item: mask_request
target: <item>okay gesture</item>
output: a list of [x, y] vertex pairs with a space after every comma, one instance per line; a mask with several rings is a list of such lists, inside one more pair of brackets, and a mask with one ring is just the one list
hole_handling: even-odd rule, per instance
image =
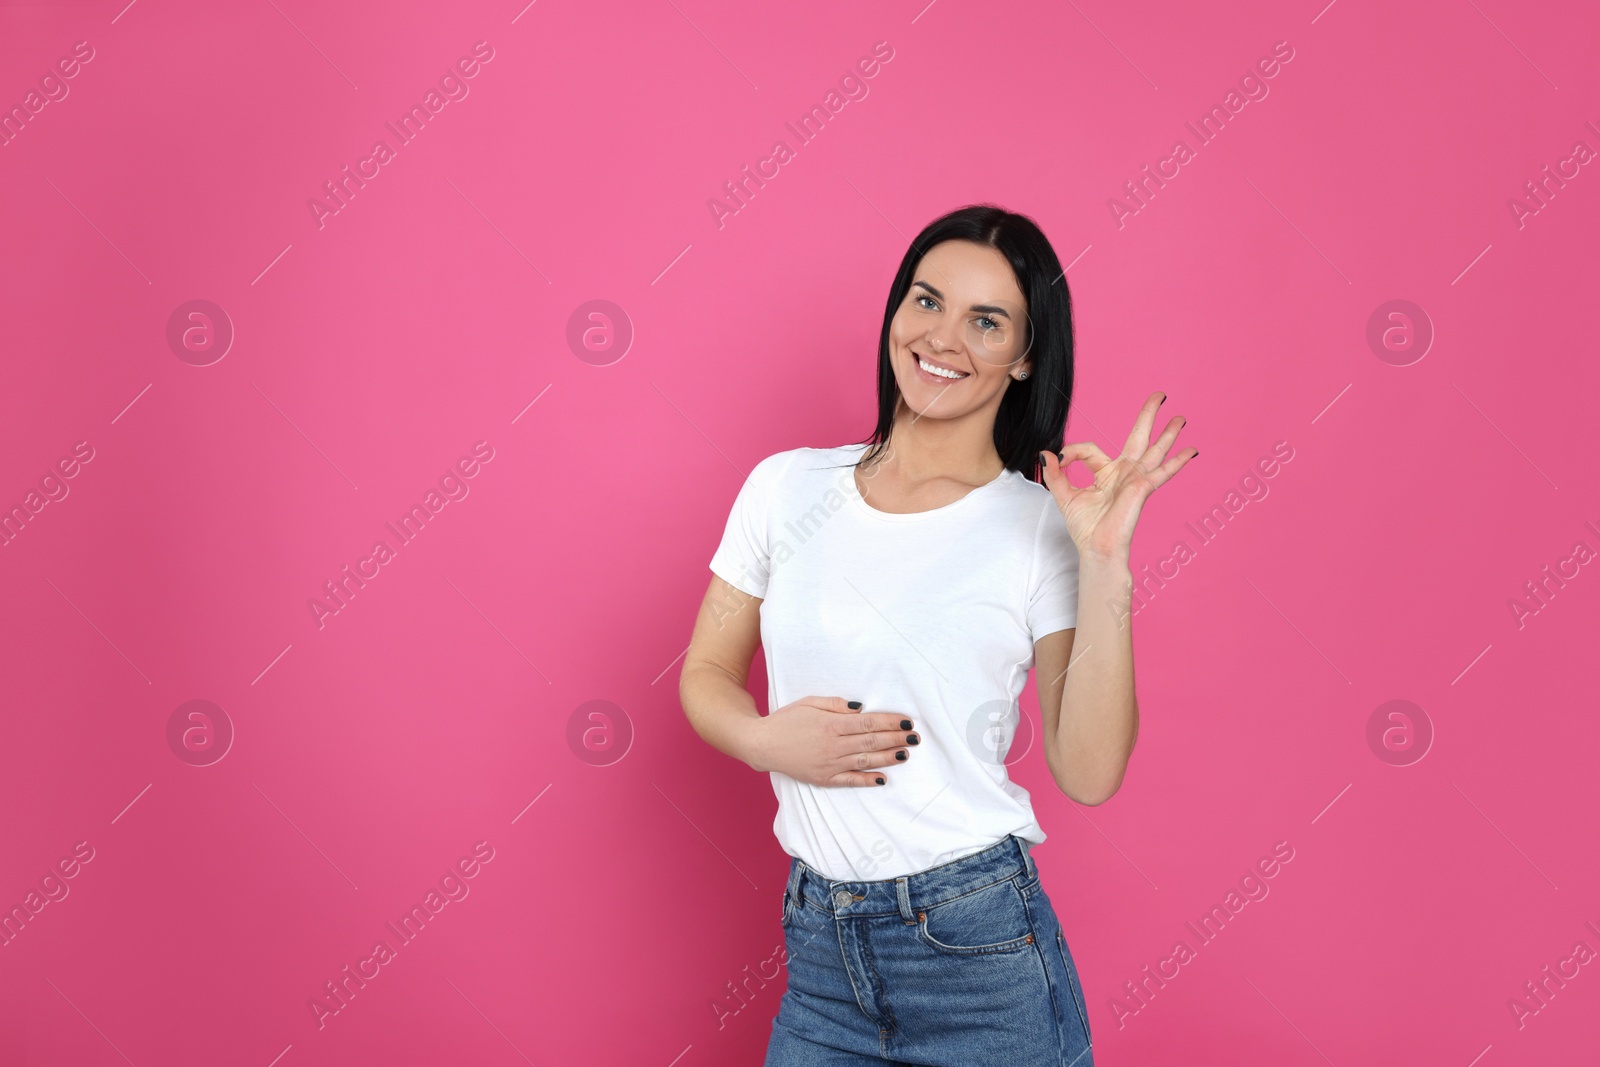
[[[1198, 449], [1186, 449], [1167, 460], [1166, 456], [1187, 420], [1175, 415], [1153, 443], [1149, 440], [1157, 410], [1167, 397], [1159, 391], [1152, 393], [1142, 407], [1119, 457], [1110, 458], [1093, 442], [1069, 443], [1060, 454], [1041, 452], [1043, 482], [1051, 492], [1067, 524], [1068, 532], [1081, 553], [1105, 559], [1126, 559], [1137, 520], [1145, 500], [1198, 454]], [[1082, 461], [1095, 477], [1092, 485], [1079, 488], [1069, 483], [1064, 470], [1074, 461]]]

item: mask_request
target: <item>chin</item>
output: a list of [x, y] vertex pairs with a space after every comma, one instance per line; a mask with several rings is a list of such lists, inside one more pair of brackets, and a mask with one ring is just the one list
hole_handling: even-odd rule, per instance
[[915, 383], [916, 392], [909, 392], [902, 387], [900, 391], [901, 402], [905, 404], [906, 408], [921, 418], [936, 419], [950, 418], [961, 413], [953, 409], [947, 399], [938, 394], [932, 394], [921, 392], [925, 387], [920, 383]]

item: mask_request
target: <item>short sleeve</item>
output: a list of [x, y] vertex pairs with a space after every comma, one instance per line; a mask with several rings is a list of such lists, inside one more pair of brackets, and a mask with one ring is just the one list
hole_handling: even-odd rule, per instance
[[787, 453], [778, 453], [761, 460], [747, 477], [736, 497], [726, 522], [722, 538], [710, 561], [710, 569], [729, 583], [749, 595], [764, 599], [770, 575], [769, 520], [773, 495], [781, 469], [786, 466]]
[[1035, 540], [1035, 552], [1027, 606], [1027, 624], [1032, 640], [1037, 641], [1047, 634], [1076, 627], [1079, 577], [1079, 553], [1067, 530], [1065, 520], [1052, 500], [1044, 506]]

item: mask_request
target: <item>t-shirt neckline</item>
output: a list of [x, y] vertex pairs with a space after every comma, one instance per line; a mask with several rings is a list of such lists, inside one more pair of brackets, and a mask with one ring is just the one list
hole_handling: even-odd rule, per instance
[[[908, 513], [891, 513], [882, 511], [867, 504], [854, 483], [854, 463], [851, 467], [852, 487], [854, 491], [849, 494], [858, 510], [874, 518], [893, 522], [918, 521], [949, 513], [974, 497], [1009, 479], [1010, 475], [1018, 473], [1009, 468], [1003, 469], [1000, 475], [985, 484], [972, 489], [951, 503], [923, 511]], [[855, 453], [855, 459], [863, 454], [868, 446], [864, 445], [845, 446], [846, 451]]]

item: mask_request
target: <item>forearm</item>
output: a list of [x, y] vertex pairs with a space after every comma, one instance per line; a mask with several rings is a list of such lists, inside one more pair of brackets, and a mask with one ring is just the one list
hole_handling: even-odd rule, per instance
[[1080, 557], [1077, 625], [1073, 643], [1073, 660], [1067, 672], [1055, 736], [1046, 739], [1047, 760], [1059, 787], [1069, 796], [1084, 803], [1099, 804], [1110, 798], [1119, 788], [1137, 736], [1138, 724], [1131, 630], [1132, 573], [1126, 554], [1108, 558], [1085, 554]]
[[758, 770], [764, 770], [757, 741], [762, 718], [754, 698], [739, 682], [716, 666], [686, 666], [680, 677], [680, 702], [691, 725], [702, 739], [718, 750]]

